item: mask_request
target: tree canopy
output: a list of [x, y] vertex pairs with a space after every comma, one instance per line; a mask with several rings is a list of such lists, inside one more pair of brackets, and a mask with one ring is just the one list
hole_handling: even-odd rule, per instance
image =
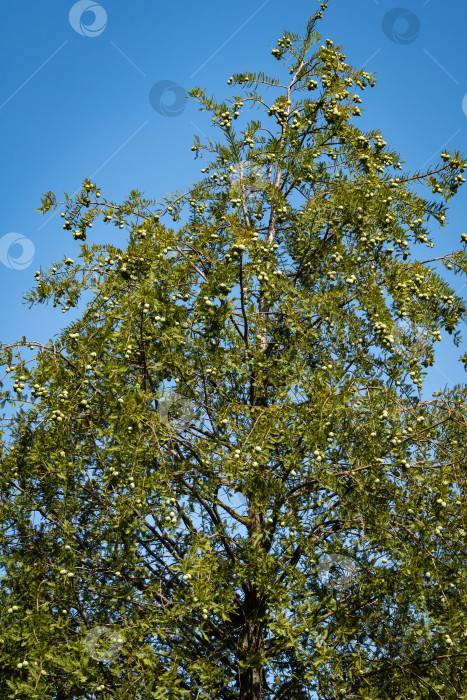
[[[122, 204], [105, 199], [96, 183], [85, 179], [80, 192], [65, 196], [64, 227], [80, 244], [79, 263], [67, 257], [36, 273], [37, 285], [24, 296], [29, 305], [52, 302], [64, 312], [77, 307], [84, 292], [93, 293], [79, 317], [47, 344], [28, 340], [2, 344], [0, 358], [15, 385], [1, 388], [1, 399], [17, 408], [8, 441], [1, 444], [0, 556], [4, 574], [0, 588], [0, 690], [4, 698], [107, 698], [225, 700], [466, 698], [465, 492], [466, 394], [463, 384], [422, 402], [421, 388], [443, 328], [459, 347], [459, 324], [467, 319], [465, 302], [411, 245], [434, 247], [429, 225], [446, 227], [446, 205], [464, 181], [465, 161], [460, 152], [445, 152], [427, 171], [407, 172], [378, 129], [365, 133], [355, 125], [363, 99], [352, 91], [375, 85], [375, 76], [347, 65], [341, 48], [314, 30], [327, 5], [311, 16], [303, 38], [286, 30], [271, 53], [290, 70], [287, 78], [237, 72], [228, 80], [240, 93], [218, 103], [199, 87], [189, 91], [221, 131], [223, 140], [202, 144], [197, 137], [191, 150], [208, 159], [201, 180], [156, 202], [133, 190]], [[129, 231], [126, 248], [85, 242], [95, 219]], [[467, 259], [463, 248], [439, 260], [459, 276], [467, 271]], [[264, 122], [252, 119], [238, 134], [233, 123], [248, 107], [265, 112]], [[42, 199], [43, 214], [59, 205], [50, 191]], [[413, 189], [424, 183], [438, 199], [425, 199]], [[172, 229], [163, 219], [177, 220], [187, 211], [187, 223]]]

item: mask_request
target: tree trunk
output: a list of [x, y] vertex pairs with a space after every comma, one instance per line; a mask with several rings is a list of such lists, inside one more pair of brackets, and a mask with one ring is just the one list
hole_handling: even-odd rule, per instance
[[237, 683], [239, 690], [239, 700], [260, 700], [262, 696], [262, 682], [263, 668], [260, 661], [264, 651], [265, 622], [264, 617], [267, 608], [257, 589], [247, 583], [243, 588], [245, 598], [231, 617], [231, 621], [236, 631], [238, 643], [238, 661], [249, 663], [246, 668], [240, 669], [240, 663], [238, 668]]
[[[247, 653], [240, 655], [244, 658], [249, 654], [251, 664], [251, 654], [258, 658], [262, 655], [264, 634], [263, 623], [259, 620], [254, 619], [261, 617], [264, 607], [259, 603], [256, 592], [251, 592], [251, 596], [246, 607], [248, 611], [248, 619], [240, 632], [239, 639], [241, 649]], [[239, 696], [240, 700], [260, 700], [262, 696], [262, 666], [250, 665], [239, 673], [239, 687], [240, 691]], [[256, 604], [253, 609], [251, 605], [256, 599]]]
[[261, 688], [261, 678], [262, 672], [260, 669], [248, 668], [240, 677], [240, 694], [239, 696], [240, 700], [260, 700], [262, 695]]

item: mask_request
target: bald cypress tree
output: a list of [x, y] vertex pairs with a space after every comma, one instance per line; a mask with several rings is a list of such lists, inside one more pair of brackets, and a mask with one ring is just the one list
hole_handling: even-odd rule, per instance
[[[365, 133], [357, 127], [362, 92], [376, 78], [347, 64], [341, 48], [315, 31], [326, 4], [308, 22], [304, 38], [286, 31], [271, 54], [287, 65], [286, 79], [245, 72], [234, 74], [228, 82], [240, 91], [219, 104], [198, 87], [190, 91], [222, 131], [222, 141], [205, 144], [196, 139], [192, 150], [208, 159], [200, 181], [157, 202], [134, 190], [123, 204], [108, 201], [90, 179], [65, 203], [64, 226], [80, 244], [79, 263], [67, 258], [36, 274], [37, 286], [25, 295], [30, 304], [51, 302], [64, 311], [78, 306], [83, 291], [93, 293], [79, 317], [47, 344], [26, 340], [1, 345], [1, 359], [15, 386], [2, 388], [2, 399], [16, 407], [11, 433], [2, 445], [1, 497], [0, 686], [4, 698], [165, 698], [261, 700], [379, 698], [466, 698], [467, 617], [465, 603], [465, 389], [462, 384], [422, 402], [421, 386], [443, 328], [458, 345], [467, 307], [424, 256], [416, 258], [416, 244], [433, 247], [429, 226], [446, 226], [446, 204], [462, 183], [466, 165], [460, 152], [446, 153], [426, 171], [406, 172], [378, 129]], [[99, 219], [130, 232], [126, 248], [85, 242], [92, 222]], [[462, 276], [467, 269], [465, 252], [459, 249], [439, 261]], [[237, 133], [232, 122], [252, 106], [266, 114]], [[59, 204], [51, 191], [44, 195], [40, 212], [48, 212]], [[421, 198], [413, 186], [425, 183], [437, 200]], [[187, 211], [186, 224], [170, 228], [163, 217], [177, 221]]]

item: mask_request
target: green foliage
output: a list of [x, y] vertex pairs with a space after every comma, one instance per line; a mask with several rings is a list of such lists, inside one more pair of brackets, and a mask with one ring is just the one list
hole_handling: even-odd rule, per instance
[[[91, 180], [65, 201], [64, 226], [80, 244], [79, 264], [68, 258], [35, 275], [38, 285], [25, 296], [30, 304], [52, 302], [64, 312], [78, 305], [82, 292], [94, 292], [82, 314], [48, 345], [27, 341], [2, 345], [0, 358], [15, 384], [0, 395], [17, 409], [8, 444], [1, 443], [0, 503], [2, 582], [0, 589], [0, 689], [3, 698], [113, 698], [274, 699], [465, 698], [467, 638], [464, 574], [466, 530], [465, 499], [466, 390], [462, 385], [422, 403], [419, 391], [443, 327], [459, 345], [458, 325], [467, 317], [463, 299], [423, 260], [408, 261], [409, 243], [431, 246], [428, 218], [446, 226], [444, 203], [425, 200], [409, 188], [423, 182], [446, 202], [464, 181], [465, 163], [460, 153], [447, 154], [427, 172], [406, 173], [379, 131], [361, 132], [353, 123], [362, 100], [348, 89], [376, 84], [372, 74], [352, 69], [330, 39], [308, 54], [321, 37], [313, 30], [326, 4], [309, 21], [304, 39], [285, 31], [272, 55], [294, 58], [287, 87], [264, 73], [233, 74], [228, 83], [278, 91], [270, 104], [255, 89], [218, 104], [197, 87], [191, 91], [222, 131], [223, 143], [195, 143], [192, 150], [210, 155], [204, 178], [186, 191], [173, 192], [159, 205], [134, 190], [122, 204], [107, 201]], [[95, 218], [130, 231], [127, 248], [84, 243]], [[179, 403], [172, 404], [168, 421], [161, 420], [162, 390], [171, 380], [196, 409], [196, 417], [186, 426]], [[253, 119], [238, 136], [232, 125], [244, 106], [266, 110], [269, 130]], [[335, 565], [324, 581], [322, 563], [325, 554], [351, 561], [351, 576], [344, 586]], [[442, 259], [458, 274], [467, 272], [464, 249]], [[175, 223], [186, 207], [189, 221], [176, 231], [160, 222], [167, 213]], [[397, 326], [404, 319], [423, 332], [423, 344]], [[58, 205], [52, 192], [42, 198], [43, 213]], [[27, 346], [37, 351], [33, 364], [22, 356]], [[100, 626], [110, 632], [101, 642], [92, 636]]]

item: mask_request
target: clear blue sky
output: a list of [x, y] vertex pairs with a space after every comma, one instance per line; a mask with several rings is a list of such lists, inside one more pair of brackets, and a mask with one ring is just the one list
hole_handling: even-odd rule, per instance
[[[197, 111], [197, 100], [176, 101], [174, 113], [169, 112], [174, 93], [164, 92], [159, 113], [149, 100], [167, 80], [188, 90], [199, 85], [220, 101], [238, 90], [226, 84], [233, 71], [262, 70], [275, 76], [289, 74], [269, 53], [284, 29], [303, 34], [308, 19], [318, 6], [316, 1], [284, 3], [280, 0], [239, 0], [234, 4], [204, 0], [200, 3], [106, 0], [98, 3], [50, 0], [46, 3], [18, 0], [2, 7], [1, 42], [3, 77], [0, 90], [2, 208], [0, 221], [0, 281], [2, 297], [0, 339], [7, 343], [23, 337], [46, 342], [77, 315], [76, 309], [64, 314], [50, 305], [27, 308], [22, 295], [35, 284], [34, 273], [67, 255], [76, 261], [80, 243], [63, 231], [60, 215], [43, 217], [36, 212], [42, 192], [52, 189], [60, 199], [63, 191], [77, 191], [85, 177], [92, 177], [107, 198], [119, 201], [134, 187], [159, 200], [168, 192], [198, 180], [206, 159], [195, 159], [191, 148], [196, 133], [218, 140], [222, 133], [211, 126], [210, 114]], [[376, 72], [377, 86], [362, 93], [364, 114], [357, 123], [362, 129], [381, 128], [386, 141], [401, 154], [404, 167], [414, 171], [438, 160], [443, 148], [467, 152], [466, 7], [465, 0], [404, 0], [404, 9], [386, 0], [331, 0], [319, 32], [344, 47], [349, 64]], [[451, 202], [448, 228], [435, 230], [435, 249], [417, 246], [418, 255], [428, 259], [456, 249], [467, 226], [464, 215], [467, 192], [466, 185]], [[466, 376], [451, 337], [444, 331], [442, 344], [437, 344], [437, 360], [426, 383], [425, 396], [443, 385], [464, 381]], [[87, 242], [125, 244], [127, 232], [95, 226]], [[31, 261], [18, 270], [8, 262], [21, 254], [21, 247], [4, 238], [9, 233], [28, 238]], [[444, 271], [456, 291], [467, 292], [461, 279]]]

